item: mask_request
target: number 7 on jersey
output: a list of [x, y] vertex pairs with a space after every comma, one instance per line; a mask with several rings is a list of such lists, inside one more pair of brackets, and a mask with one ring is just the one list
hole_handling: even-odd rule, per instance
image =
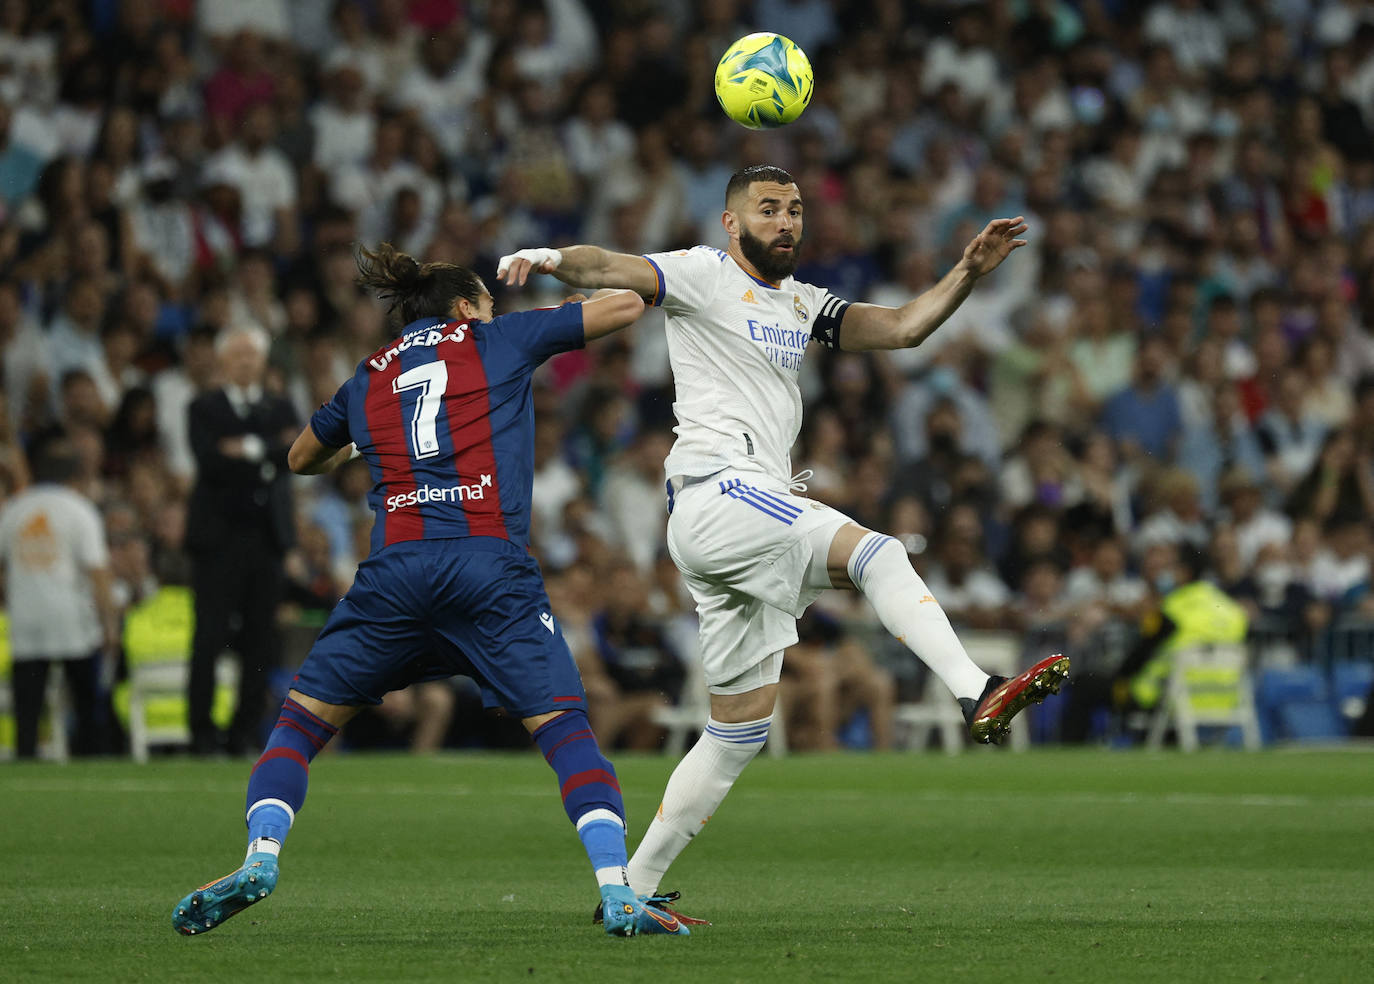
[[448, 382], [448, 367], [445, 361], [436, 361], [413, 367], [397, 376], [393, 383], [393, 392], [398, 395], [409, 390], [418, 388], [419, 392], [411, 422], [410, 435], [412, 456], [417, 460], [432, 457], [440, 453], [436, 430], [436, 420]]

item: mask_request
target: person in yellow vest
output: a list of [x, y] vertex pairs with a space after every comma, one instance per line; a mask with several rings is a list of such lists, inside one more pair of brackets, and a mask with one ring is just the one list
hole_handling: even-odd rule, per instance
[[1142, 616], [1139, 640], [1112, 675], [1081, 674], [1074, 680], [1061, 723], [1061, 735], [1065, 742], [1084, 742], [1092, 731], [1094, 712], [1105, 706], [1121, 714], [1134, 710], [1153, 710], [1162, 698], [1172, 667], [1173, 654], [1187, 648], [1210, 643], [1233, 643], [1245, 641], [1249, 619], [1242, 605], [1202, 576], [1206, 565], [1205, 555], [1194, 547], [1185, 545], [1157, 572], [1154, 581], [1156, 603]]

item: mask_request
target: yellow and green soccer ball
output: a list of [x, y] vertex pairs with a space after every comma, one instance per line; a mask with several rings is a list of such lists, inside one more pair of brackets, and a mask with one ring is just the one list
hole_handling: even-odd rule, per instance
[[796, 121], [809, 102], [814, 88], [813, 70], [805, 53], [788, 38], [772, 33], [754, 33], [741, 38], [729, 47], [717, 66], [714, 85], [717, 97], [726, 115], [743, 126], [753, 129], [778, 127]]

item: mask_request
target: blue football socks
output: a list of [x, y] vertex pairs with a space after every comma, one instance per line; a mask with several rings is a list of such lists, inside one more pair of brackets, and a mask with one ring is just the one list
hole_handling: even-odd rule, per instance
[[313, 714], [288, 696], [264, 751], [255, 765], [248, 784], [246, 813], [249, 832], [249, 855], [262, 852], [276, 855], [306, 797], [309, 763], [337, 732], [337, 728]]
[[533, 737], [557, 776], [566, 813], [575, 826], [601, 885], [625, 885], [627, 859], [623, 800], [613, 765], [602, 754], [584, 711], [580, 708], [566, 712], [547, 722], [534, 732]]

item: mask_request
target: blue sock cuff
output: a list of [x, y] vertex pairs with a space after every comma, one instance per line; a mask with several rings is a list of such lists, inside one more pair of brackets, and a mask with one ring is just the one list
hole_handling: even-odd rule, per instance
[[262, 754], [256, 763], [248, 783], [246, 809], [250, 840], [263, 836], [283, 842], [306, 797], [310, 762], [337, 732], [337, 728], [312, 713], [294, 700], [287, 698], [283, 703], [279, 717]]
[[578, 833], [594, 869], [601, 869], [611, 867], [623, 867], [627, 865], [626, 833], [624, 824], [618, 819], [595, 819], [578, 825]]
[[250, 841], [263, 837], [268, 837], [283, 843], [293, 821], [293, 817], [283, 806], [273, 802], [267, 802], [256, 805], [248, 815], [247, 819]]

